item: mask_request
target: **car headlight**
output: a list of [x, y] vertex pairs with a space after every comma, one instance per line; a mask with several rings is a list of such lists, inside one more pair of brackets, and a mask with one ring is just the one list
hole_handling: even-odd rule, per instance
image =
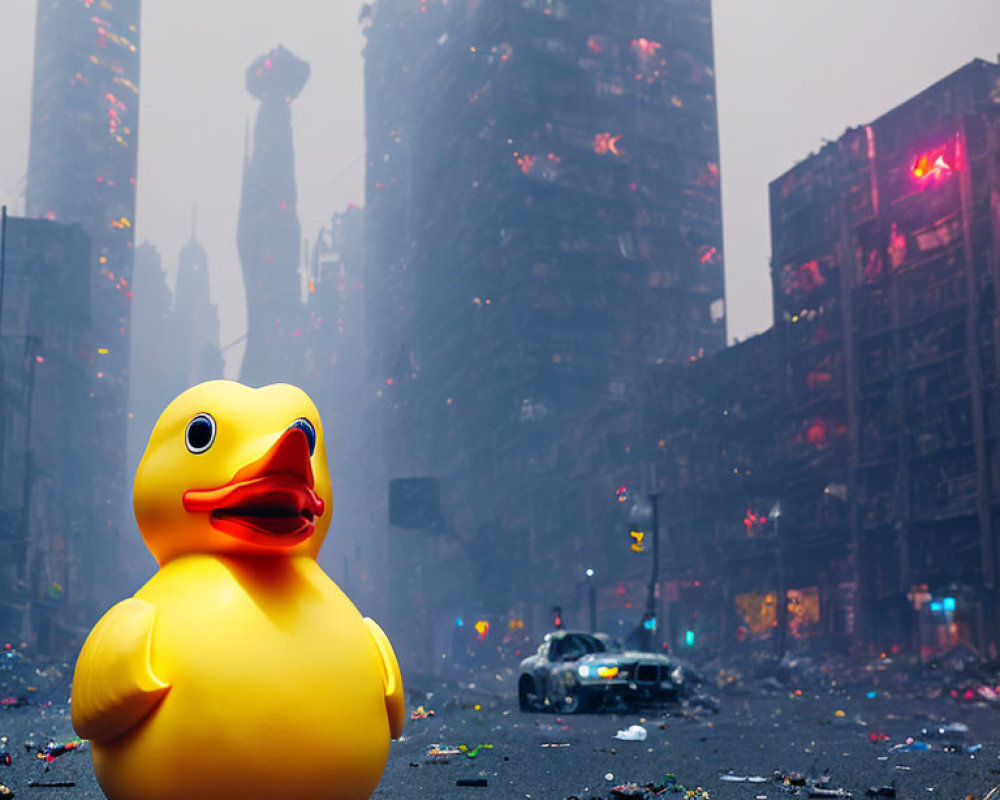
[[600, 678], [610, 679], [615, 678], [619, 672], [619, 667], [614, 665], [598, 666], [597, 673]]
[[591, 669], [589, 665], [580, 665], [577, 670], [580, 677], [582, 678], [586, 678], [590, 677], [591, 673]]

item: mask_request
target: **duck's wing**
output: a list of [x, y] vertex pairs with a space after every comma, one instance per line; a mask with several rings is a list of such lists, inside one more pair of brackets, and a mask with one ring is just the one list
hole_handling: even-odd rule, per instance
[[153, 673], [150, 663], [150, 653], [156, 610], [149, 602], [133, 597], [116, 604], [100, 619], [87, 638], [77, 662], [72, 687], [72, 723], [78, 735], [86, 739], [105, 741], [115, 738], [144, 719], [171, 687]]
[[381, 654], [384, 672], [385, 702], [389, 720], [391, 739], [397, 739], [402, 735], [405, 719], [405, 702], [401, 674], [397, 660], [392, 647], [386, 635], [375, 621], [366, 617], [364, 621]]

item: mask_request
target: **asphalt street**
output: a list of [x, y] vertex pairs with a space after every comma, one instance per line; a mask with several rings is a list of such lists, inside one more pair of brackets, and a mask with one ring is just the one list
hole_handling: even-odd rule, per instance
[[[960, 799], [981, 798], [1000, 781], [1000, 707], [962, 704], [944, 696], [933, 700], [853, 693], [744, 690], [722, 694], [720, 713], [686, 714], [676, 707], [653, 713], [563, 716], [519, 712], [510, 673], [482, 673], [462, 681], [409, 679], [408, 714], [419, 705], [436, 713], [429, 718], [408, 720], [403, 739], [393, 744], [385, 774], [373, 797], [396, 800], [423, 798], [523, 798], [553, 800], [612, 796], [613, 787], [631, 782], [662, 784], [668, 772], [687, 790], [702, 787], [710, 798], [741, 800], [779, 800], [789, 796], [810, 797], [814, 781], [861, 799], [871, 787], [895, 786], [898, 798]], [[103, 797], [93, 777], [88, 750], [71, 751], [47, 763], [35, 753], [49, 741], [64, 742], [73, 738], [66, 706], [0, 709], [0, 735], [8, 735], [12, 766], [0, 766], [0, 781], [22, 798], [97, 800]], [[647, 733], [645, 741], [618, 741], [614, 734], [633, 725], [642, 725]], [[266, 758], [266, 741], [248, 745], [247, 758]], [[910, 736], [929, 749], [898, 752]], [[774, 778], [775, 771], [797, 783], [800, 775], [806, 786], [796, 786]], [[72, 786], [30, 786], [31, 781]], [[663, 796], [684, 796], [677, 787]], [[308, 742], [303, 742], [303, 757], [308, 758]]]

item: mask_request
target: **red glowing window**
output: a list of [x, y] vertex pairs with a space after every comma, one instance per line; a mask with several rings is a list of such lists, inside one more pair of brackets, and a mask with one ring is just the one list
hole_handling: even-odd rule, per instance
[[597, 133], [594, 138], [593, 149], [596, 154], [601, 154], [610, 153], [616, 156], [621, 155], [618, 144], [623, 135], [613, 135], [609, 132]]
[[764, 513], [755, 513], [752, 508], [747, 508], [745, 514], [743, 521], [748, 536], [754, 536], [760, 532], [764, 525], [768, 522], [768, 516]]
[[641, 37], [631, 41], [631, 47], [641, 56], [646, 57], [655, 56], [658, 50], [662, 47], [661, 43]]
[[913, 177], [922, 184], [934, 184], [951, 177], [960, 167], [960, 161], [957, 142], [953, 140], [945, 144], [916, 155], [911, 163], [910, 170]]

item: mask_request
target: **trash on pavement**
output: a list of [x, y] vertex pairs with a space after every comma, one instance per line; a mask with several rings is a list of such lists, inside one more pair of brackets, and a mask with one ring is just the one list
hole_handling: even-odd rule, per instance
[[415, 720], [431, 718], [435, 716], [435, 711], [432, 709], [425, 709], [423, 705], [419, 705], [410, 715], [411, 720]]
[[896, 798], [896, 789], [894, 783], [893, 785], [873, 786], [868, 789], [866, 793], [869, 797]]
[[767, 782], [767, 779], [761, 776], [751, 776], [731, 774], [725, 774], [720, 776], [720, 780], [727, 782], [752, 783], [763, 783]]
[[488, 785], [487, 779], [483, 778], [477, 778], [473, 779], [456, 779], [456, 786], [463, 787], [487, 787]]
[[620, 730], [615, 734], [614, 738], [618, 740], [629, 741], [644, 741], [647, 737], [647, 729], [641, 725], [633, 724], [629, 728]]
[[906, 741], [895, 745], [890, 748], [890, 752], [925, 752], [931, 750], [931, 746], [926, 742], [915, 740], [909, 736]]
[[437, 757], [446, 757], [455, 755], [459, 755], [462, 751], [457, 747], [436, 743], [432, 743], [429, 747], [427, 754], [428, 756]]
[[494, 745], [492, 744], [480, 744], [470, 749], [467, 745], [459, 745], [459, 751], [463, 752], [468, 758], [475, 758], [482, 749], [493, 749]]
[[8, 787], [0, 783], [0, 798], [4, 798], [8, 800], [12, 800], [14, 797], [14, 792]]
[[80, 739], [74, 739], [64, 743], [48, 742], [45, 747], [36, 753], [36, 757], [49, 763], [68, 752], [85, 747], [85, 741]]
[[785, 785], [798, 787], [806, 785], [806, 779], [801, 773], [795, 772], [783, 773], [779, 770], [775, 770], [774, 775], [774, 780]]
[[811, 798], [852, 798], [851, 792], [839, 787], [833, 787], [821, 785], [814, 785], [809, 789], [808, 796]]

